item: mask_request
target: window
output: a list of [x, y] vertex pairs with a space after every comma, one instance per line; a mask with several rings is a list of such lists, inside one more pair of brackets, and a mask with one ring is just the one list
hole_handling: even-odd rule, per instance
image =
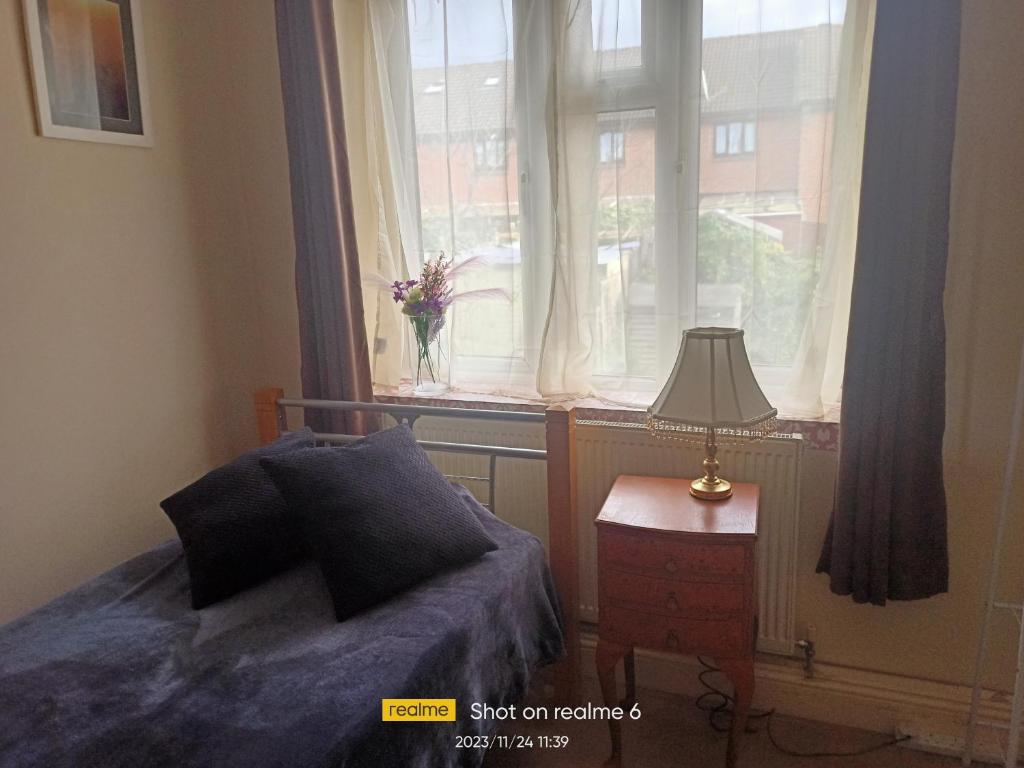
[[[409, 41], [408, 60], [402, 64], [411, 73], [412, 114], [400, 117], [416, 146], [402, 146], [402, 154], [414, 168], [415, 208], [407, 217], [418, 230], [419, 242], [407, 249], [415, 260], [443, 251], [458, 261], [476, 259], [477, 266], [462, 273], [455, 282], [458, 292], [494, 288], [505, 290], [512, 300], [469, 302], [452, 307], [448, 312], [452, 343], [451, 376], [460, 387], [489, 387], [503, 384], [513, 371], [525, 381], [529, 376], [525, 363], [524, 304], [537, 294], [522, 287], [528, 272], [520, 247], [520, 191], [517, 182], [519, 153], [516, 110], [517, 74], [514, 47], [513, 2], [504, 0], [372, 0], [369, 10], [408, 20], [409, 33], [395, 36]], [[425, 93], [421, 85], [442, 84], [442, 96]]]
[[714, 149], [715, 155], [736, 155], [753, 153], [756, 149], [756, 123], [752, 121], [738, 122], [720, 123], [715, 125], [715, 144]]
[[728, 124], [720, 124], [715, 127], [715, 154], [718, 155], [727, 154], [728, 148]]
[[606, 131], [600, 134], [599, 157], [601, 163], [606, 163], [622, 162], [624, 159], [625, 143], [623, 131]]
[[[416, 226], [416, 252], [446, 251], [458, 262], [477, 257], [484, 266], [461, 277], [457, 289], [504, 288], [512, 300], [506, 304], [468, 305], [451, 318], [455, 385], [476, 391], [531, 392], [554, 333], [575, 334], [569, 365], [587, 369], [584, 387], [569, 369], [558, 386], [596, 391], [614, 399], [648, 403], [672, 367], [682, 330], [704, 323], [743, 327], [755, 372], [771, 398], [778, 395], [794, 365], [822, 265], [829, 203], [828, 182], [845, 3], [828, 0], [706, 0], [701, 5], [665, 0], [592, 0], [584, 39], [556, 25], [557, 13], [535, 13], [531, 0], [382, 0], [369, 4], [372, 16], [380, 5], [403, 8], [410, 33], [386, 38], [410, 41], [405, 64], [413, 113], [396, 119], [403, 157], [413, 168], [415, 208], [402, 221]], [[551, 56], [560, 44], [584, 55]], [[399, 76], [390, 91], [400, 95], [404, 84]], [[394, 98], [389, 107], [403, 110], [404, 99]], [[559, 321], [553, 314], [564, 310], [575, 314]]]
[[504, 168], [506, 163], [506, 151], [504, 139], [497, 134], [492, 133], [477, 138], [474, 144], [474, 158], [476, 169], [495, 170]]
[[752, 122], [744, 122], [743, 145], [743, 151], [746, 153], [751, 153], [755, 151], [756, 147], [756, 123]]

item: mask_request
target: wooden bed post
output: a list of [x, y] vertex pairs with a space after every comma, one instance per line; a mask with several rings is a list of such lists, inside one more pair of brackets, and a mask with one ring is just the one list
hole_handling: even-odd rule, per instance
[[262, 388], [255, 393], [254, 399], [258, 425], [260, 444], [265, 445], [274, 441], [281, 435], [284, 426], [283, 411], [276, 402], [285, 396], [282, 388]]
[[555, 699], [567, 704], [578, 703], [580, 692], [580, 618], [578, 516], [576, 506], [577, 490], [575, 424], [575, 410], [556, 405], [546, 409], [546, 435], [547, 457], [549, 557], [554, 581], [561, 602], [567, 658], [554, 667]]

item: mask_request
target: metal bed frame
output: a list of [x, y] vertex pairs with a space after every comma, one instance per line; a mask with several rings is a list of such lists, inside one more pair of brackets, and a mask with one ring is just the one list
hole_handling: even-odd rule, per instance
[[[544, 413], [509, 411], [481, 410], [427, 406], [415, 406], [381, 403], [367, 403], [305, 399], [282, 398], [277, 400], [277, 407], [282, 413], [288, 408], [334, 411], [380, 413], [391, 417], [399, 424], [407, 424], [412, 430], [417, 419], [422, 416], [432, 416], [512, 422], [544, 424], [546, 420]], [[485, 456], [489, 458], [488, 476], [445, 474], [449, 479], [460, 481], [482, 482], [487, 484], [487, 501], [480, 503], [495, 512], [497, 464], [498, 458], [547, 461], [547, 450], [416, 440], [427, 451]], [[314, 438], [319, 444], [342, 445], [358, 440], [362, 436], [334, 433], [315, 433]]]
[[[387, 415], [411, 428], [421, 416], [539, 424], [545, 427], [546, 449], [535, 449], [417, 440], [426, 451], [488, 456], [488, 473], [486, 477], [471, 475], [448, 475], [451, 479], [486, 482], [488, 489], [487, 507], [493, 512], [496, 504], [495, 487], [499, 459], [543, 460], [547, 467], [549, 561], [563, 616], [566, 659], [552, 667], [551, 679], [557, 700], [569, 704], [579, 702], [580, 678], [579, 556], [576, 478], [575, 411], [554, 405], [543, 412], [511, 411], [292, 398], [286, 398], [281, 388], [264, 388], [254, 395], [261, 444], [270, 443], [288, 430], [286, 410], [292, 408], [308, 410], [374, 413]], [[363, 436], [335, 433], [314, 433], [317, 444], [342, 445], [356, 441]]]

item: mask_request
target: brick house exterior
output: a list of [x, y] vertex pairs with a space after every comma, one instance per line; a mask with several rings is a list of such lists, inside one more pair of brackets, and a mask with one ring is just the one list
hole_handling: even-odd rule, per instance
[[[806, 264], [816, 264], [821, 229], [828, 217], [828, 178], [821, 178], [823, 155], [830, 143], [841, 27], [822, 25], [760, 34], [710, 38], [703, 41], [699, 154], [700, 216], [722, 216], [733, 226], [769, 237]], [[487, 62], [413, 71], [420, 201], [426, 250], [448, 243], [450, 205], [456, 209], [459, 248], [501, 249], [508, 270], [518, 263], [519, 189], [512, 62]], [[596, 367], [641, 376], [652, 376], [656, 351], [654, 268], [655, 123], [653, 110], [627, 113], [603, 113], [598, 116], [598, 190], [605, 214], [613, 202], [638, 204], [648, 218], [622, 236], [619, 207], [599, 225], [596, 259], [601, 304], [597, 311], [598, 348], [607, 358]], [[740, 325], [751, 308], [751, 289], [734, 279], [696, 285], [696, 324]], [[639, 48], [616, 51], [617, 64], [641, 61]], [[764, 351], [761, 364], [785, 364], [786, 352]], [[516, 277], [490, 275], [493, 284], [515, 286]], [[519, 342], [509, 339], [510, 350]]]
[[[803, 228], [813, 228], [826, 220], [828, 179], [820, 180], [821, 155], [830, 140], [840, 27], [823, 25], [755, 35], [709, 38], [703, 44], [703, 90], [700, 133], [700, 189], [702, 208], [719, 207], [749, 216], [782, 231], [786, 246], [796, 246]], [[496, 62], [455, 66], [448, 69], [421, 69], [413, 71], [421, 203], [423, 211], [448, 211], [450, 175], [454, 203], [499, 208], [503, 216], [509, 203], [513, 217], [518, 215], [518, 173], [510, 63]], [[616, 186], [619, 197], [649, 197], [654, 195], [654, 120], [632, 119], [624, 135], [621, 164], [602, 163], [599, 179], [601, 189]], [[754, 121], [757, 135], [753, 152], [715, 153], [716, 127]], [[491, 168], [483, 150], [488, 141], [495, 142], [504, 161]], [[598, 132], [614, 127], [614, 121], [603, 115]], [[755, 87], [749, 73], [761, 70], [766, 74]], [[749, 193], [755, 186], [761, 194], [755, 199]], [[446, 139], [446, 96], [449, 131]]]

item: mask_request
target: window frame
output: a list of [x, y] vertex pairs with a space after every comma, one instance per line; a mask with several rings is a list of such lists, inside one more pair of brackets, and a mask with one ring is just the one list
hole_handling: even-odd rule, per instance
[[679, 3], [674, 0], [641, 0], [641, 67], [630, 70], [614, 70], [598, 80], [596, 113], [654, 110], [655, 122], [655, 261], [658, 277], [655, 288], [655, 336], [656, 364], [654, 377], [594, 374], [593, 379], [600, 390], [622, 389], [623, 382], [632, 391], [651, 390], [672, 371], [683, 329], [693, 326], [696, 315], [696, 268], [701, 51], [704, 30], [701, 3]]
[[[653, 377], [594, 376], [595, 385], [635, 381], [637, 391], [653, 389], [657, 380], [665, 379], [673, 366], [682, 330], [693, 325], [696, 317], [696, 265], [702, 22], [701, 3], [680, 4], [674, 0], [641, 0], [641, 67], [609, 71], [597, 81], [595, 117], [607, 112], [655, 110], [655, 168], [655, 257], [658, 276], [655, 292], [657, 366]], [[546, 253], [553, 234], [548, 218], [552, 209], [551, 193], [540, 174], [531, 174], [531, 165], [546, 164], [547, 130], [541, 106], [526, 102], [547, 86], [545, 70], [551, 66], [553, 14], [536, 12], [542, 0], [512, 0], [513, 51], [521, 52], [529, 39], [531, 56], [514, 55], [515, 97], [514, 137], [519, 190], [519, 224], [523, 303], [522, 355], [511, 360], [465, 355], [452, 358], [452, 368], [479, 374], [481, 383], [502, 369], [503, 379], [533, 376], [538, 368], [544, 324], [535, 308], [549, 300], [550, 258]], [[509, 146], [506, 142], [504, 169], [509, 165]]]
[[[701, 3], [679, 3], [675, 0], [642, 0], [641, 66], [611, 71], [599, 80], [596, 112], [654, 109], [656, 127], [655, 236], [658, 277], [655, 289], [657, 372], [654, 379], [663, 380], [672, 368], [682, 330], [697, 324], [697, 225], [700, 209], [701, 106], [703, 23]], [[459, 368], [476, 374], [478, 365], [465, 363], [479, 358], [480, 368], [494, 371], [500, 368], [527, 376], [536, 371], [544, 322], [536, 304], [550, 302], [550, 291], [544, 290], [544, 280], [550, 278], [550, 228], [543, 224], [544, 212], [551, 210], [550, 194], [529, 171], [539, 157], [527, 154], [535, 136], [547, 128], [535, 119], [538, 109], [522, 109], [529, 95], [536, 97], [547, 83], [532, 82], [532, 90], [522, 89], [528, 64], [520, 54], [523, 35], [529, 35], [531, 58], [535, 50], [547, 64], [532, 64], [539, 69], [551, 64], [553, 14], [545, 12], [544, 0], [506, 0], [511, 6], [514, 20], [515, 116], [507, 124], [504, 170], [511, 167], [511, 151], [516, 153], [522, 281], [522, 356], [515, 359], [468, 356], [459, 357]], [[713, 152], [713, 159], [757, 155], [762, 125], [738, 111], [730, 118], [714, 123], [716, 128], [735, 122], [740, 125], [739, 152]], [[656, 382], [617, 374], [606, 378], [594, 376], [597, 388], [645, 390]], [[773, 380], [792, 369], [788, 366], [756, 365], [759, 381], [771, 370]], [[415, 181], [419, 171], [413, 158], [408, 176]], [[406, 194], [419, 198], [418, 180]], [[417, 249], [411, 249], [406, 261], [419, 260]], [[412, 215], [418, 225], [422, 210], [417, 204]], [[528, 17], [533, 21], [529, 31], [519, 22]], [[535, 143], [547, 153], [548, 144]], [[613, 379], [622, 386], [608, 386]], [[403, 231], [411, 229], [403, 219]], [[534, 35], [539, 25], [543, 35]], [[405, 120], [399, 128], [413, 124]]]

